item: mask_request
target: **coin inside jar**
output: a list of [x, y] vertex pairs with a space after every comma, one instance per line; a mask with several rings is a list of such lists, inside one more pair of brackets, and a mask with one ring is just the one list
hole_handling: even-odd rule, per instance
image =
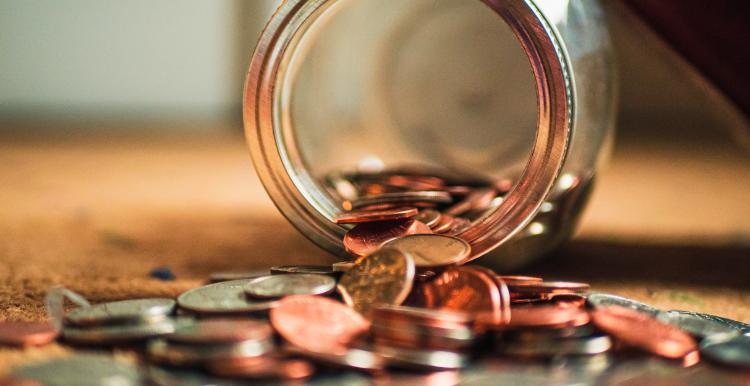
[[307, 274], [296, 274], [292, 275], [271, 275], [252, 279], [245, 287], [245, 293], [249, 296], [256, 298], [277, 298], [290, 295], [323, 295], [332, 292], [336, 286], [336, 281], [333, 277], [325, 275]]
[[415, 208], [398, 208], [378, 210], [364, 210], [344, 212], [336, 216], [334, 220], [338, 224], [352, 224], [369, 222], [405, 219], [413, 217], [418, 214], [418, 210]]
[[463, 240], [455, 237], [433, 234], [423, 234], [419, 235], [410, 235], [391, 240], [385, 243], [382, 247], [389, 247], [397, 249], [408, 254], [413, 258], [415, 266], [419, 268], [424, 268], [439, 267], [459, 264], [465, 261], [469, 256], [471, 252], [471, 248], [469, 244]]
[[395, 238], [413, 234], [429, 234], [433, 231], [421, 222], [411, 219], [400, 220], [365, 223], [359, 224], [347, 232], [343, 239], [343, 243], [345, 248], [348, 252], [358, 256], [363, 256], [371, 254], [377, 250], [382, 244]]
[[338, 287], [344, 301], [355, 310], [363, 315], [367, 316], [374, 306], [382, 304], [391, 305], [400, 305], [407, 297], [412, 289], [415, 272], [414, 261], [410, 255], [394, 248], [381, 248], [371, 255], [358, 258], [353, 267], [342, 276], [339, 282]]
[[82, 307], [72, 310], [65, 315], [65, 322], [77, 325], [97, 325], [147, 320], [150, 319], [163, 317], [173, 312], [176, 304], [173, 299], [163, 298], [154, 298], [150, 299], [137, 299], [112, 302], [97, 304], [90, 307]]
[[407, 191], [405, 192], [386, 193], [361, 197], [351, 202], [352, 209], [358, 209], [372, 205], [389, 204], [408, 204], [412, 205], [415, 203], [450, 203], [452, 200], [450, 194], [442, 191]]

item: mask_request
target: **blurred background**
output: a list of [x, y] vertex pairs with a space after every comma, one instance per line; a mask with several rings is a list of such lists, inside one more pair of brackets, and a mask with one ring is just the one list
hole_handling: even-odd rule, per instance
[[[296, 233], [274, 208], [254, 174], [242, 134], [241, 101], [244, 78], [255, 41], [279, 0], [66, 0], [0, 0], [0, 250], [10, 276], [33, 278], [22, 285], [42, 288], [55, 281], [78, 281], [70, 269], [61, 279], [46, 269], [53, 259], [62, 259], [60, 266], [89, 267], [87, 277], [108, 278], [129, 288], [138, 282], [117, 282], [116, 276], [140, 277], [154, 265], [167, 264], [179, 275], [198, 276], [214, 270], [248, 268], [282, 260], [295, 263], [333, 260]], [[565, 254], [609, 254], [649, 264], [654, 255], [693, 256], [703, 259], [693, 267], [711, 270], [750, 255], [750, 166], [747, 116], [683, 57], [678, 54], [623, 2], [611, 1], [609, 15], [619, 68], [619, 115], [616, 142], [609, 165], [604, 168], [575, 242]], [[603, 252], [591, 245], [613, 247]], [[719, 271], [715, 280], [729, 280]], [[619, 245], [637, 249], [620, 252]]]

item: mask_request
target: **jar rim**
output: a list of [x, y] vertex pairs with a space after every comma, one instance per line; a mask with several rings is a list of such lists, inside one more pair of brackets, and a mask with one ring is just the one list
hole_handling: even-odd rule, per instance
[[[323, 248], [337, 255], [347, 257], [341, 241], [346, 229], [330, 220], [338, 209], [323, 193], [304, 169], [295, 142], [289, 141], [291, 126], [282, 113], [286, 107], [280, 97], [283, 90], [288, 65], [306, 30], [339, 0], [286, 0], [269, 21], [260, 39], [252, 58], [245, 86], [243, 109], [246, 137], [257, 173], [270, 196], [285, 217], [307, 237]], [[565, 50], [553, 26], [531, 0], [481, 0], [506, 22], [520, 43], [529, 60], [534, 76], [537, 98], [538, 116], [535, 140], [527, 165], [516, 184], [498, 207], [473, 223], [471, 227], [458, 235], [472, 246], [472, 258], [480, 257], [520, 232], [532, 219], [552, 188], [564, 164], [572, 132], [574, 94], [572, 85], [573, 79]]]

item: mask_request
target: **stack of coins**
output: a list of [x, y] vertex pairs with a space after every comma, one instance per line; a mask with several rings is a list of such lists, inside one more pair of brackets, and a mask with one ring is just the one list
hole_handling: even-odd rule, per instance
[[161, 298], [150, 298], [118, 301], [98, 304], [91, 307], [83, 307], [72, 310], [65, 315], [63, 323], [62, 334], [65, 341], [76, 344], [95, 345], [107, 345], [137, 342], [172, 333], [178, 321], [171, 317], [174, 312], [176, 303], [173, 299]]

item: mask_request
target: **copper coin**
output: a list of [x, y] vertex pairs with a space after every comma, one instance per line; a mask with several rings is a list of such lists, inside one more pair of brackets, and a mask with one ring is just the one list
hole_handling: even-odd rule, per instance
[[288, 296], [279, 301], [279, 306], [270, 312], [270, 322], [276, 330], [284, 339], [292, 344], [308, 351], [334, 354], [344, 352], [349, 342], [369, 329], [370, 323], [360, 314], [343, 304], [328, 298], [304, 295]]
[[550, 302], [554, 303], [556, 306], [566, 308], [581, 308], [585, 307], [586, 303], [586, 298], [584, 295], [576, 294], [561, 294], [559, 295], [554, 295], [550, 300]]
[[380, 304], [393, 305], [400, 305], [407, 297], [412, 289], [415, 272], [414, 260], [409, 254], [392, 248], [381, 248], [374, 253], [356, 260], [354, 266], [341, 277], [338, 288], [345, 302], [355, 310], [363, 315], [367, 316], [373, 307]]
[[441, 217], [441, 213], [439, 211], [432, 209], [424, 209], [419, 211], [419, 212], [415, 217], [416, 220], [419, 221], [432, 228], [437, 225], [440, 221]]
[[434, 234], [420, 234], [416, 235], [410, 235], [394, 239], [383, 244], [383, 247], [391, 247], [411, 255], [417, 268], [423, 268], [440, 267], [459, 264], [467, 260], [471, 252], [471, 248], [469, 244], [461, 239], [449, 236]]
[[22, 347], [37, 346], [46, 345], [56, 339], [59, 333], [50, 322], [35, 322], [13, 321], [2, 321], [0, 324], [0, 345], [8, 345]]
[[432, 232], [441, 234], [448, 232], [453, 226], [453, 224], [456, 220], [456, 218], [452, 216], [446, 214], [442, 214], [439, 221], [436, 225], [432, 227]]
[[376, 251], [382, 244], [395, 238], [413, 234], [429, 234], [433, 231], [421, 222], [411, 219], [398, 220], [358, 224], [353, 228], [347, 232], [343, 239], [343, 243], [346, 250], [350, 253], [360, 256], [368, 255]]
[[474, 315], [482, 315], [482, 319], [488, 323], [501, 324], [507, 317], [504, 313], [505, 308], [504, 303], [508, 301], [503, 299], [494, 277], [483, 270], [476, 267], [463, 266], [449, 269], [432, 281], [424, 284], [422, 288], [424, 303], [427, 308], [461, 311]]
[[444, 233], [450, 236], [453, 236], [461, 234], [472, 226], [472, 222], [465, 218], [458, 217], [454, 219], [454, 220], [450, 228]]
[[555, 295], [566, 294], [586, 294], [589, 290], [590, 286], [586, 283], [566, 282], [544, 282], [540, 283], [517, 284], [509, 285], [510, 294], [512, 299], [521, 298], [539, 298], [548, 299]]
[[589, 314], [584, 310], [577, 308], [565, 308], [552, 305], [543, 305], [539, 306], [517, 307], [512, 309], [510, 322], [507, 327], [511, 329], [520, 328], [563, 328], [581, 326], [589, 323], [590, 319]]
[[387, 193], [361, 197], [351, 203], [353, 210], [371, 205], [399, 203], [403, 204], [424, 202], [440, 204], [441, 203], [450, 203], [452, 200], [450, 194], [442, 191], [409, 191], [405, 192]]
[[273, 335], [273, 331], [270, 325], [265, 321], [249, 319], [216, 318], [216, 319], [199, 320], [177, 328], [174, 333], [165, 337], [168, 341], [181, 343], [194, 344], [213, 344], [234, 343], [249, 340], [266, 340], [271, 339]]
[[493, 199], [498, 195], [494, 188], [480, 188], [474, 190], [470, 193], [461, 201], [445, 210], [444, 213], [448, 215], [455, 216], [461, 215], [471, 210], [481, 210], [488, 207], [491, 203]]
[[438, 190], [442, 190], [444, 184], [443, 180], [437, 177], [429, 176], [418, 176], [396, 175], [388, 176], [384, 181], [384, 183], [390, 186], [412, 190], [421, 191]]
[[315, 368], [308, 361], [297, 359], [279, 359], [265, 356], [267, 357], [257, 357], [239, 361], [234, 360], [230, 361], [217, 361], [207, 366], [207, 370], [216, 375], [223, 377], [247, 379], [268, 379], [291, 380], [299, 380], [308, 378], [314, 374]]
[[504, 281], [508, 286], [514, 285], [535, 284], [539, 284], [543, 282], [543, 278], [529, 276], [507, 275], [498, 275], [497, 277]]
[[373, 211], [363, 210], [347, 212], [337, 215], [334, 221], [338, 224], [352, 224], [379, 221], [383, 221], [404, 219], [413, 217], [418, 214], [418, 210], [415, 208], [397, 208], [393, 209], [375, 210]]
[[472, 318], [468, 313], [449, 310], [440, 310], [403, 306], [378, 306], [374, 310], [372, 315], [373, 319], [378, 321], [383, 324], [389, 325], [396, 322], [400, 322], [409, 324], [445, 328], [447, 329], [464, 327], [472, 323]]
[[591, 313], [592, 321], [599, 329], [613, 336], [618, 340], [628, 345], [640, 348], [657, 355], [673, 359], [682, 359], [697, 351], [698, 347], [694, 339], [688, 334], [675, 326], [664, 323], [643, 313], [628, 308], [616, 306], [595, 309]]

